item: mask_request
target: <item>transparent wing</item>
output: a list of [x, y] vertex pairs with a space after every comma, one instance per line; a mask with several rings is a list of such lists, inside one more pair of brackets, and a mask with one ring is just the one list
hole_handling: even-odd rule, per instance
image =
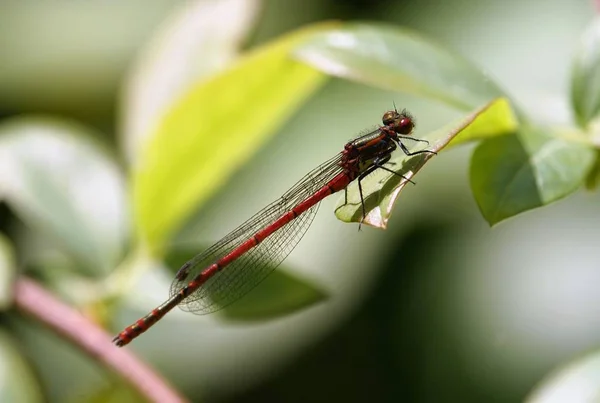
[[[201, 315], [216, 311], [234, 302], [250, 291], [268, 276], [292, 251], [304, 235], [312, 222], [318, 209], [318, 204], [316, 204], [224, 268], [217, 272], [198, 289], [180, 303], [179, 307], [185, 311]], [[245, 241], [251, 238], [255, 233], [269, 225], [320, 189], [343, 170], [339, 165], [341, 154], [338, 155], [311, 171], [280, 198], [267, 206], [215, 244], [182, 266], [170, 288], [170, 294], [174, 295], [191, 280], [208, 267], [234, 250]]]

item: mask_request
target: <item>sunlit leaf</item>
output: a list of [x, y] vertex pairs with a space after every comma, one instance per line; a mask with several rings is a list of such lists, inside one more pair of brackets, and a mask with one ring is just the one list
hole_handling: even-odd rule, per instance
[[0, 196], [4, 198], [27, 225], [46, 234], [49, 239], [65, 249], [92, 273], [111, 270], [120, 258], [127, 234], [127, 225], [123, 179], [116, 164], [91, 139], [90, 130], [71, 122], [41, 117], [22, 117], [5, 121], [0, 127]]
[[598, 117], [600, 110], [600, 18], [596, 18], [585, 32], [581, 39], [581, 43], [575, 56], [572, 72], [571, 83], [571, 100], [577, 121], [582, 127], [586, 127], [591, 120]]
[[586, 356], [571, 363], [556, 371], [542, 381], [541, 385], [537, 386], [530, 396], [526, 399], [526, 403], [552, 403], [575, 402], [597, 402], [600, 395], [600, 354], [597, 353]]
[[12, 244], [4, 235], [0, 234], [0, 310], [3, 310], [9, 306], [12, 302], [12, 297], [13, 281], [16, 275], [16, 263]]
[[183, 97], [178, 100], [161, 121], [157, 131], [147, 145], [133, 175], [135, 216], [138, 233], [149, 246], [155, 255], [159, 253], [165, 242], [184, 220], [214, 193], [243, 163], [247, 161], [298, 107], [325, 82], [325, 76], [312, 68], [290, 59], [288, 53], [295, 43], [310, 33], [323, 29], [324, 25], [297, 32], [256, 50], [241, 59], [230, 69], [209, 80], [193, 86]]
[[[424, 149], [439, 152], [451, 142], [462, 142], [479, 138], [502, 134], [516, 125], [516, 121], [509, 108], [505, 99], [500, 98], [474, 111], [465, 118], [460, 119], [432, 132], [423, 135], [416, 133], [415, 138], [429, 141], [428, 147], [419, 142], [411, 148], [408, 140], [403, 141], [411, 150]], [[400, 177], [381, 170], [377, 170], [362, 181], [362, 186], [366, 212], [366, 216], [363, 223], [376, 227], [385, 228], [401, 191], [408, 182]], [[360, 222], [363, 215], [362, 206], [357, 184], [353, 183], [348, 188], [348, 203], [345, 202], [345, 195], [341, 196], [336, 206], [336, 216], [341, 220], [347, 222]], [[420, 154], [412, 157], [408, 157], [398, 150], [394, 157], [386, 166], [408, 179], [412, 179], [417, 172], [435, 155], [432, 154]], [[477, 130], [470, 130], [473, 126]]]
[[453, 52], [413, 31], [395, 26], [379, 24], [345, 24], [345, 25], [320, 32], [310, 37], [297, 48], [294, 53], [297, 58], [329, 74], [354, 80], [388, 90], [405, 92], [432, 99], [465, 110], [471, 110], [503, 95], [499, 88], [484, 74], [470, 63]]
[[202, 78], [221, 70], [230, 63], [237, 55], [241, 44], [255, 20], [259, 6], [258, 0], [230, 0], [210, 1], [184, 1], [177, 12], [173, 14], [144, 49], [125, 84], [122, 119], [123, 123], [122, 133], [127, 155], [131, 160], [135, 156], [144, 140], [158, 123], [159, 119], [176, 97], [182, 94], [190, 84]]
[[34, 370], [22, 356], [18, 353], [17, 344], [4, 332], [0, 330], [0, 386], [0, 402], [28, 402], [32, 403], [45, 401], [41, 386], [38, 381]]
[[480, 140], [514, 132], [518, 128], [518, 123], [517, 119], [508, 100], [504, 98], [499, 98], [490, 104], [483, 114], [479, 115], [476, 119], [469, 124], [451, 141], [450, 145], [452, 146], [471, 141]]
[[492, 225], [524, 211], [545, 205], [566, 196], [579, 188], [592, 168], [595, 156], [595, 150], [584, 142], [570, 140], [564, 137], [558, 136], [548, 129], [526, 126], [521, 128], [512, 136], [503, 136], [485, 141], [476, 149], [472, 157], [470, 177], [472, 190], [481, 211], [488, 222]]

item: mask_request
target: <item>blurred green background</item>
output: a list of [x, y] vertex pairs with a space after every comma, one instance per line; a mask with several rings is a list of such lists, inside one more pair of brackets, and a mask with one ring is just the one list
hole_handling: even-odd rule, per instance
[[[139, 354], [193, 401], [235, 402], [240, 401], [283, 402], [315, 401], [506, 402], [522, 401], [551, 371], [597, 348], [600, 328], [600, 264], [597, 251], [600, 232], [596, 194], [580, 192], [564, 200], [513, 218], [491, 229], [480, 215], [469, 190], [468, 167], [472, 146], [443, 151], [417, 177], [418, 185], [404, 191], [386, 232], [337, 222], [333, 213], [335, 196], [325, 201], [309, 233], [285, 263], [284, 271], [310, 282], [330, 296], [325, 302], [275, 320], [245, 323], [227, 322], [215, 315], [197, 317], [176, 311], [129, 347]], [[138, 54], [181, 2], [131, 0], [127, 2], [2, 2], [0, 17], [0, 118], [41, 114], [73, 120], [87, 126], [88, 135], [119, 168], [127, 165], [122, 123], [124, 84]], [[380, 21], [410, 27], [444, 44], [481, 66], [537, 121], [559, 126], [573, 121], [568, 104], [570, 62], [580, 35], [595, 14], [591, 3], [548, 0], [489, 2], [470, 0], [351, 0], [272, 1], [261, 2], [242, 45], [250, 49], [306, 24], [329, 19]], [[457, 114], [429, 101], [333, 78], [219, 191], [177, 235], [176, 243], [193, 247], [214, 241], [280, 194], [305, 173], [337, 152], [345, 141], [379, 121], [381, 114], [395, 103], [417, 116], [419, 134], [439, 127]], [[36, 390], [50, 402], [128, 401], [117, 394], [122, 382], [75, 348], [12, 309], [2, 314], [2, 349], [6, 354], [2, 384]], [[64, 297], [88, 293], [79, 276], [87, 272], [62, 253], [56, 242], [13, 203], [0, 203], [0, 229], [15, 247], [19, 267]], [[114, 333], [165, 299], [169, 282], [164, 272], [154, 272], [133, 288], [125, 309], [111, 309], [108, 323]], [[123, 238], [114, 249], [116, 257], [126, 254], [130, 222], [116, 223]], [[17, 397], [12, 401], [41, 401], [33, 391], [29, 397]], [[93, 200], [108, 209], [111, 201]], [[71, 283], [63, 279], [76, 272]]]

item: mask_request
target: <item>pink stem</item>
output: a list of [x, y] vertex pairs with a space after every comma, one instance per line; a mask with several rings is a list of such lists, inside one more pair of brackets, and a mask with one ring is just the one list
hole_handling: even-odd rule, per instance
[[180, 395], [160, 376], [140, 360], [127, 349], [119, 349], [112, 344], [110, 336], [102, 329], [75, 310], [57, 299], [34, 281], [21, 277], [16, 281], [15, 290], [15, 305], [17, 309], [28, 314], [43, 323], [54, 331], [72, 342], [87, 354], [97, 359], [111, 370], [118, 373], [149, 401], [154, 402], [182, 403], [188, 401]]

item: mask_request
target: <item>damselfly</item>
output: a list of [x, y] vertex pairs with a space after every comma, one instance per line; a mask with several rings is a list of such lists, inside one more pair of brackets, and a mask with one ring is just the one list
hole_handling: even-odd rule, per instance
[[347, 204], [347, 188], [350, 183], [357, 180], [362, 208], [362, 217], [367, 216], [361, 181], [378, 168], [410, 180], [384, 165], [390, 160], [393, 151], [398, 147], [408, 156], [424, 153], [436, 153], [429, 150], [409, 151], [402, 140], [428, 142], [410, 136], [414, 128], [414, 119], [405, 111], [392, 110], [385, 113], [382, 119], [382, 126], [347, 143], [340, 153], [311, 171], [278, 199], [264, 208], [208, 249], [188, 261], [179, 269], [171, 286], [169, 299], [145, 316], [126, 328], [112, 340], [118, 346], [124, 346], [152, 326], [178, 304], [182, 310], [198, 314], [207, 314], [218, 310], [237, 300], [250, 291], [272, 272], [289, 254], [299, 242], [312, 222], [322, 199], [344, 189]]

